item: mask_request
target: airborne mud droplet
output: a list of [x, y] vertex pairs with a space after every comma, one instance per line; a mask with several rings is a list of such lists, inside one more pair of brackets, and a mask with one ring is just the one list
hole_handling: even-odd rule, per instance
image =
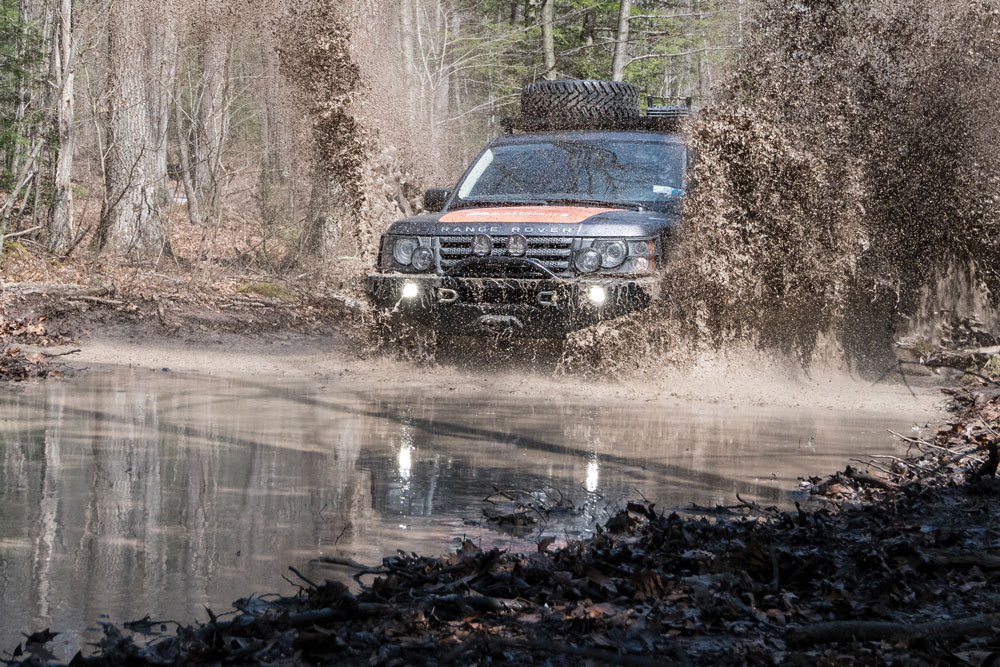
[[763, 0], [756, 5], [748, 42], [714, 107], [703, 112], [689, 127], [697, 161], [685, 207], [685, 224], [664, 279], [665, 302], [657, 312], [612, 325], [613, 335], [585, 332], [574, 338], [565, 358], [570, 368], [578, 361], [611, 367], [659, 366], [679, 354], [741, 343], [791, 355], [808, 365], [820, 340], [833, 340], [852, 369], [877, 374], [894, 362], [892, 344], [897, 328], [950, 279], [973, 276], [978, 288], [994, 305], [1000, 289], [1000, 221], [997, 214], [1000, 189], [997, 95], [1000, 70], [1000, 13], [995, 2], [864, 0]]

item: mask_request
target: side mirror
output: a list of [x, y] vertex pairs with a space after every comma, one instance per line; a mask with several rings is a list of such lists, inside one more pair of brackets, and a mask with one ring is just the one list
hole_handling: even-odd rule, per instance
[[437, 212], [442, 211], [451, 194], [451, 190], [444, 188], [432, 188], [425, 191], [423, 200], [423, 204], [426, 211], [431, 212]]

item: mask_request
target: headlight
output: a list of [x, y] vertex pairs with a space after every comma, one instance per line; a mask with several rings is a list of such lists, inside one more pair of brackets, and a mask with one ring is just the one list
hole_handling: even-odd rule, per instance
[[431, 265], [433, 261], [433, 253], [431, 249], [426, 247], [421, 247], [412, 252], [412, 256], [411, 259], [413, 268], [419, 271], [426, 271]]
[[417, 238], [401, 238], [396, 240], [393, 246], [392, 253], [393, 257], [398, 264], [406, 266], [411, 264], [412, 257], [419, 244]]
[[588, 248], [579, 251], [575, 256], [575, 264], [577, 269], [583, 273], [590, 273], [599, 269], [602, 262], [602, 254], [593, 248]]
[[595, 241], [593, 245], [594, 249], [601, 253], [601, 266], [604, 268], [615, 268], [621, 265], [628, 255], [628, 247], [624, 241], [620, 240], [611, 240], [609, 241]]

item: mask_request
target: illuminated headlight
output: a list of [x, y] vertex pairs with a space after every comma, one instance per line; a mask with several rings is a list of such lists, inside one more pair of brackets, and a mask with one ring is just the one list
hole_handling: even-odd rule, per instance
[[408, 281], [403, 284], [401, 291], [402, 298], [407, 299], [411, 299], [417, 297], [419, 293], [419, 288], [417, 284], [413, 282]]
[[577, 252], [574, 262], [577, 269], [583, 273], [590, 273], [596, 271], [600, 268], [602, 261], [601, 253], [591, 247]]
[[607, 298], [607, 290], [602, 286], [598, 285], [594, 285], [589, 288], [588, 296], [591, 302], [596, 305], [600, 305], [604, 304]]
[[620, 266], [624, 261], [628, 255], [628, 247], [624, 241], [620, 240], [615, 240], [603, 241], [594, 241], [593, 248], [602, 254], [602, 268], [614, 268]]
[[419, 271], [425, 271], [430, 267], [433, 262], [433, 252], [430, 248], [422, 247], [413, 251], [411, 260], [413, 268]]
[[398, 264], [406, 266], [411, 264], [413, 254], [419, 245], [418, 239], [407, 237], [396, 240], [393, 246], [392, 253], [393, 257]]

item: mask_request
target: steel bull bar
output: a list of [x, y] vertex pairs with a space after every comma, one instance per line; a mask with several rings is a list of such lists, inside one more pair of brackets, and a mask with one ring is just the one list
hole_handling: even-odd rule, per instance
[[[532, 337], [555, 337], [647, 307], [658, 296], [657, 278], [601, 277], [562, 278], [530, 260], [511, 258], [493, 258], [487, 268], [481, 260], [476, 263], [477, 271], [457, 265], [446, 275], [389, 273], [368, 275], [368, 290], [374, 305], [447, 333], [472, 335], [484, 334]], [[498, 269], [505, 266], [509, 269], [504, 276]]]

